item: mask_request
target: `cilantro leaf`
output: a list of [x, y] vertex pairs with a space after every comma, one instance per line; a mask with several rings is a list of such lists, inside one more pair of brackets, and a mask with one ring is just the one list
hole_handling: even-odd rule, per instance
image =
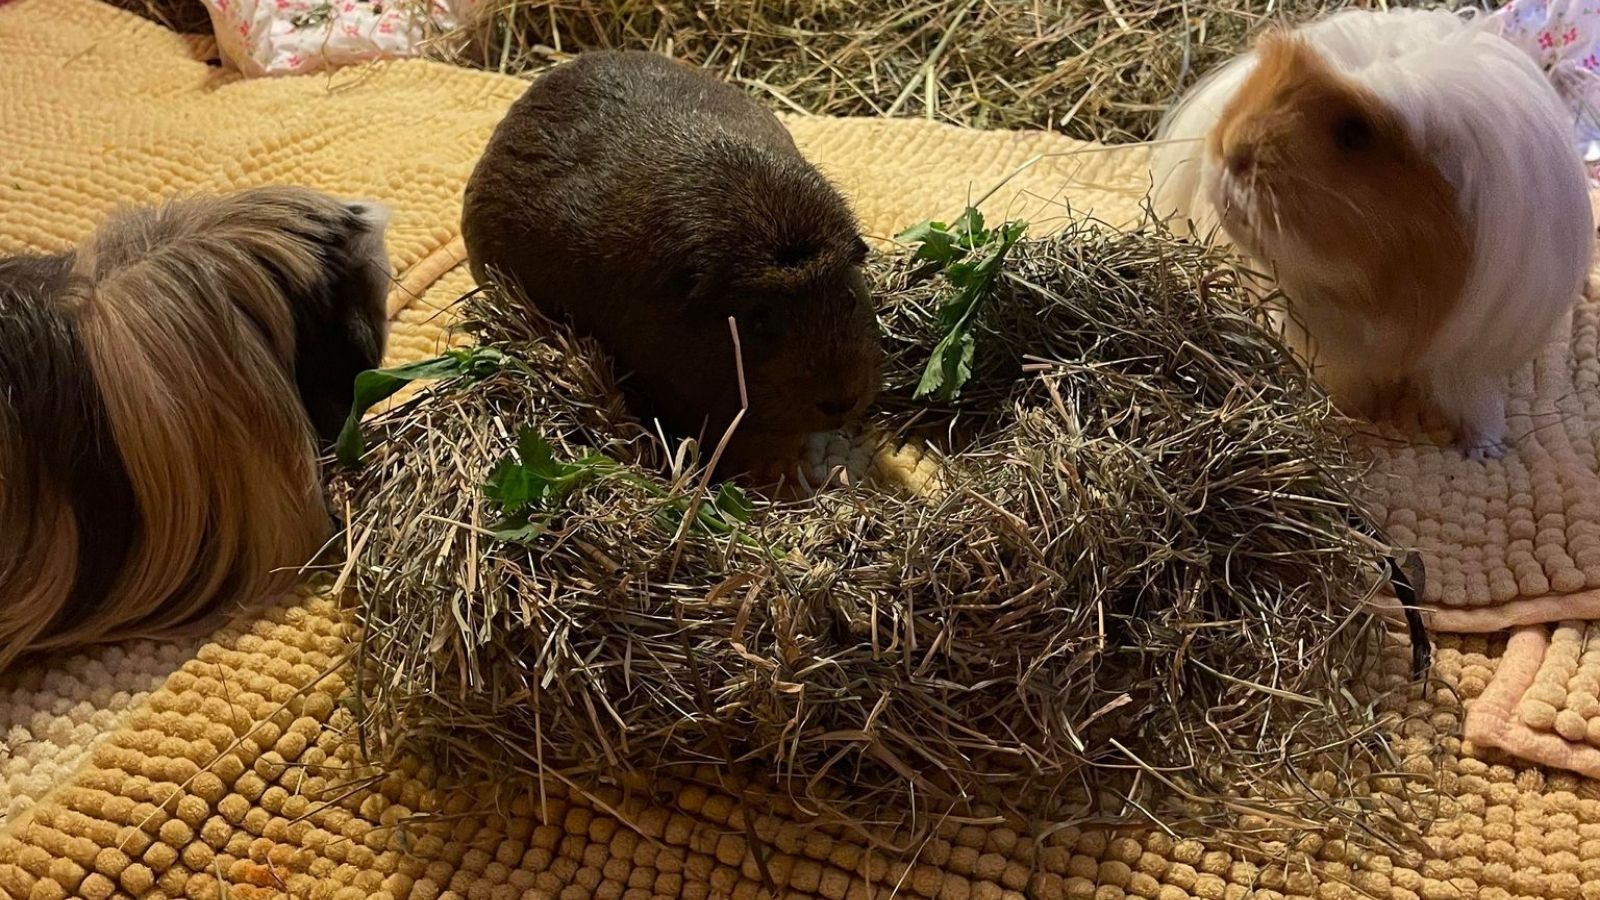
[[959, 257], [963, 251], [957, 246], [955, 237], [944, 223], [929, 221], [913, 226], [897, 235], [895, 239], [901, 243], [919, 245], [913, 259], [917, 261], [927, 261], [947, 265]]
[[[915, 396], [919, 398], [937, 393], [946, 399], [953, 399], [959, 392], [959, 387], [970, 379], [975, 349], [975, 339], [969, 330], [957, 329], [947, 333], [936, 346], [915, 392]], [[953, 390], [946, 390], [950, 386], [954, 386]]]
[[517, 447], [513, 455], [498, 462], [483, 486], [485, 496], [497, 506], [504, 519], [492, 530], [497, 538], [510, 542], [526, 542], [538, 537], [544, 530], [551, 516], [570, 493], [588, 481], [616, 471], [619, 464], [603, 454], [593, 453], [569, 462], [556, 461], [552, 445], [533, 429], [525, 427], [519, 430]]
[[937, 263], [951, 292], [945, 296], [936, 315], [941, 337], [930, 356], [913, 396], [918, 399], [933, 395], [947, 401], [955, 399], [972, 375], [975, 349], [974, 323], [980, 308], [992, 292], [1007, 255], [1027, 230], [1024, 222], [1006, 222], [994, 230], [986, 228], [984, 218], [976, 208], [968, 207], [952, 226], [937, 222], [925, 222], [903, 231], [896, 239], [918, 245], [913, 259]]

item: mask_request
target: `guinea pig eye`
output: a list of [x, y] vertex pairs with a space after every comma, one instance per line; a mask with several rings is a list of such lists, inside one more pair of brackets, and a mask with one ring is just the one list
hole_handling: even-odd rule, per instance
[[774, 254], [774, 262], [781, 268], [800, 268], [815, 258], [819, 251], [819, 247], [813, 242], [802, 241], [780, 247]]
[[1333, 129], [1333, 138], [1336, 146], [1341, 150], [1347, 152], [1356, 152], [1366, 149], [1371, 145], [1374, 136], [1372, 126], [1359, 115], [1351, 114], [1339, 118], [1335, 123]]
[[668, 295], [692, 301], [700, 292], [702, 285], [702, 280], [698, 272], [694, 268], [686, 266], [670, 273], [661, 284], [662, 288]]

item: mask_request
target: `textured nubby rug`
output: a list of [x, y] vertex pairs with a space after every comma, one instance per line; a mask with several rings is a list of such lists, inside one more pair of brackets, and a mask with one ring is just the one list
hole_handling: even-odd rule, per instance
[[[1433, 692], [1406, 688], [1408, 653], [1399, 643], [1373, 680], [1397, 696], [1406, 724], [1396, 741], [1398, 767], [1438, 775], [1439, 804], [1423, 847], [1384, 855], [1313, 841], [1301, 847], [1317, 868], [1262, 866], [1220, 848], [1168, 837], [1064, 828], [1039, 839], [1006, 827], [947, 824], [913, 856], [891, 856], [852, 833], [808, 826], [790, 806], [753, 790], [670, 784], [651, 792], [575, 794], [553, 780], [486, 810], [481, 797], [448, 794], [430, 767], [413, 761], [385, 774], [364, 769], [343, 708], [345, 631], [334, 601], [308, 588], [196, 644], [135, 643], [32, 663], [0, 677], [0, 897], [764, 897], [1092, 898], [1395, 897], [1584, 897], [1600, 886], [1600, 781], [1600, 678], [1600, 646], [1586, 647], [1600, 595], [1600, 391], [1595, 357], [1598, 309], [1587, 304], [1519, 387], [1511, 424], [1519, 440], [1503, 462], [1464, 462], [1445, 449], [1380, 433], [1362, 439], [1373, 455], [1372, 497], [1393, 537], [1422, 551], [1429, 622], [1440, 635]], [[205, 64], [208, 47], [89, 0], [20, 0], [0, 6], [0, 253], [59, 248], [81, 237], [114, 205], [285, 180], [393, 204], [392, 362], [432, 355], [452, 340], [446, 305], [470, 287], [457, 230], [460, 191], [482, 142], [523, 83], [423, 62], [398, 62], [316, 76], [242, 81]], [[1049, 134], [972, 132], [920, 121], [788, 119], [800, 145], [851, 196], [870, 234], [883, 238], [916, 219], [952, 215], [1002, 181], [986, 211], [1030, 220], [1037, 234], [1070, 206], [1117, 223], [1134, 221], [1146, 180], [1142, 150], [1107, 150]]]

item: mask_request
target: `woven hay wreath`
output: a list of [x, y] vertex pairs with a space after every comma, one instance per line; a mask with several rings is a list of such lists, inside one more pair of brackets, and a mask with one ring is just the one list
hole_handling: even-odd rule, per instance
[[568, 781], [719, 771], [758, 778], [805, 810], [861, 820], [976, 811], [1041, 820], [1084, 816], [1225, 824], [1246, 815], [1295, 827], [1371, 832], [1395, 816], [1371, 799], [1383, 756], [1380, 701], [1360, 688], [1383, 631], [1362, 607], [1383, 574], [1374, 542], [1356, 531], [1351, 488], [1357, 474], [1329, 403], [1278, 340], [1261, 328], [1235, 264], [1149, 224], [1129, 233], [1081, 220], [1051, 239], [1025, 240], [1015, 222], [990, 229], [974, 214], [906, 233], [915, 248], [871, 263], [889, 353], [886, 394], [858, 434], [816, 444], [810, 482], [828, 484], [803, 500], [772, 500], [707, 478], [693, 444], [668, 445], [628, 415], [600, 349], [542, 318], [526, 300], [489, 288], [461, 301], [478, 347], [392, 373], [369, 373], [368, 401], [417, 376], [449, 376], [366, 424], [365, 460], [342, 480], [361, 639], [356, 660], [361, 726], [380, 753], [423, 752], [463, 778], [504, 781], [516, 771]]

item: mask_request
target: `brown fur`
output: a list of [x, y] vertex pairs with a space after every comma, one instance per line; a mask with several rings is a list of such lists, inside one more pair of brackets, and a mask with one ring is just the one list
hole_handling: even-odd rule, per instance
[[715, 443], [739, 410], [740, 395], [728, 318], [738, 321], [750, 406], [727, 457], [738, 466], [796, 453], [805, 434], [834, 428], [869, 404], [878, 388], [881, 353], [876, 319], [859, 269], [867, 250], [845, 201], [800, 154], [782, 123], [745, 94], [699, 71], [646, 52], [588, 53], [540, 78], [518, 101], [495, 132], [466, 189], [462, 231], [477, 278], [504, 277], [542, 308], [596, 337], [613, 355], [637, 414], [660, 418], [669, 430]]
[[[0, 346], [4, 372], [51, 366], [62, 374], [20, 387], [10, 403], [0, 403], [0, 419], [25, 419], [14, 408], [38, 408], [54, 388], [75, 394], [60, 412], [77, 436], [61, 440], [54, 430], [23, 420], [0, 443], [0, 533], [21, 537], [0, 555], [0, 668], [19, 652], [205, 627], [236, 603], [285, 590], [331, 531], [317, 473], [314, 431], [304, 404], [324, 390], [340, 394], [340, 385], [310, 387], [301, 376], [307, 334], [346, 327], [374, 329], [381, 349], [383, 287], [388, 261], [364, 255], [381, 252], [358, 208], [301, 188], [267, 188], [227, 197], [189, 200], [115, 216], [74, 254], [15, 263], [11, 270], [43, 269], [40, 278], [17, 278], [5, 302], [40, 321], [43, 346]], [[343, 351], [357, 368], [377, 364], [366, 333]], [[107, 528], [101, 517], [125, 520], [122, 528]], [[65, 371], [82, 367], [81, 384]], [[108, 487], [85, 491], [85, 479]]]
[[[1335, 308], [1370, 322], [1389, 337], [1385, 351], [1367, 360], [1327, 360], [1324, 376], [1337, 395], [1345, 366], [1352, 382], [1398, 367], [1419, 354], [1462, 296], [1472, 255], [1468, 229], [1445, 177], [1407, 135], [1385, 105], [1332, 70], [1307, 44], [1287, 34], [1275, 33], [1262, 40], [1257, 67], [1228, 104], [1208, 139], [1208, 153], [1242, 180], [1251, 179], [1260, 209], [1249, 223], [1244, 211], [1218, 203], [1227, 231], [1250, 253], [1277, 267], [1281, 284], [1295, 309]], [[1394, 396], [1376, 398], [1357, 412], [1375, 413], [1406, 391], [1404, 383], [1393, 383]], [[1315, 253], [1299, 252], [1282, 244], [1291, 235], [1316, 249]], [[1318, 269], [1292, 267], [1290, 260], [1321, 259]]]

